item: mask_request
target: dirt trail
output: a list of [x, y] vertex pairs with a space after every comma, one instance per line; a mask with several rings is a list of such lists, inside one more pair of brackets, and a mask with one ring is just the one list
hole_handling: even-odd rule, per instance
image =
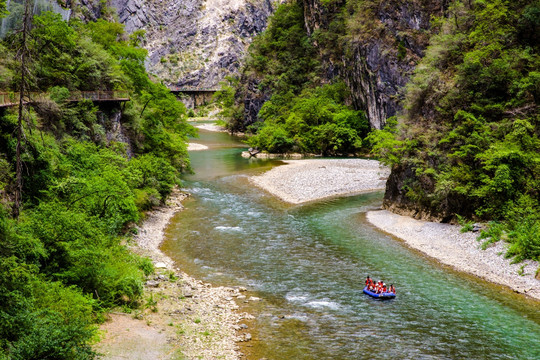
[[110, 360], [145, 360], [149, 359], [162, 360], [170, 358], [172, 349], [167, 340], [167, 335], [159, 329], [148, 325], [143, 321], [135, 319], [128, 315], [113, 314], [110, 321], [106, 322], [101, 328], [104, 333], [104, 337], [100, 344], [100, 352], [104, 355], [103, 358]]

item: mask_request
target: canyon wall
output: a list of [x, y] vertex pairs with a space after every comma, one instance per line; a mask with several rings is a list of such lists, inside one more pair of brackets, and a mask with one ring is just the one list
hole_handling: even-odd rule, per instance
[[[376, 0], [359, 2], [354, 6], [338, 0], [324, 6], [320, 0], [303, 0], [306, 29], [310, 35], [323, 31], [332, 31], [332, 21], [345, 17], [345, 31], [342, 37], [343, 45], [342, 52], [333, 56], [323, 56], [328, 73], [337, 73], [348, 85], [352, 93], [354, 106], [365, 111], [372, 127], [378, 129], [382, 128], [388, 118], [395, 115], [401, 109], [399, 103], [402, 98], [402, 91], [427, 45], [429, 38], [430, 20], [432, 16], [440, 16], [447, 6], [448, 0], [412, 0], [380, 1]], [[321, 49], [322, 52], [328, 53], [328, 49]], [[329, 43], [321, 46], [328, 47]]]
[[119, 21], [124, 24], [128, 32], [143, 29], [146, 33], [146, 39], [143, 45], [148, 51], [147, 69], [166, 83], [172, 89], [178, 87], [215, 88], [226, 76], [237, 74], [242, 62], [243, 56], [253, 37], [265, 29], [268, 17], [273, 13], [274, 0], [110, 0], [113, 7], [117, 9]]

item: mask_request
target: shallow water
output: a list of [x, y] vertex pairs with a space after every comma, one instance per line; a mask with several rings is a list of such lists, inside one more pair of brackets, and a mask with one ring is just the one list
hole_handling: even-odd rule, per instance
[[[540, 303], [528, 300], [507, 290], [441, 266], [404, 245], [400, 241], [376, 230], [365, 221], [365, 211], [381, 206], [382, 192], [330, 200], [301, 206], [291, 206], [283, 203], [249, 184], [247, 176], [280, 164], [275, 161], [247, 160], [240, 157], [241, 145], [226, 134], [202, 132], [196, 142], [211, 146], [211, 150], [191, 153], [192, 165], [197, 174], [186, 177], [184, 186], [193, 196], [185, 203], [186, 209], [176, 215], [168, 231], [163, 250], [178, 262], [181, 268], [190, 274], [217, 285], [246, 286], [264, 300], [250, 305], [249, 309], [255, 316], [256, 339], [248, 355], [252, 359], [358, 359], [375, 357], [409, 359], [540, 359]], [[366, 296], [361, 292], [366, 275], [395, 284], [399, 294], [395, 300], [379, 301]]]

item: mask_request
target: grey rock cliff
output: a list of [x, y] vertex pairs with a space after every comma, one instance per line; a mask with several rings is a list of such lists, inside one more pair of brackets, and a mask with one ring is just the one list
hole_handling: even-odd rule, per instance
[[147, 69], [162, 79], [171, 87], [190, 87], [213, 88], [228, 75], [237, 74], [248, 45], [254, 36], [265, 29], [268, 17], [273, 11], [273, 4], [278, 0], [111, 0], [111, 5], [117, 9], [120, 22], [124, 23], [128, 33], [142, 28], [146, 33], [146, 40], [143, 45], [149, 52]]
[[[356, 39], [353, 34], [348, 40], [342, 57], [325, 59], [326, 67], [335, 71], [346, 81], [351, 90], [355, 107], [365, 111], [372, 127], [379, 129], [383, 127], [387, 118], [395, 115], [400, 109], [401, 91], [411, 75], [427, 44], [431, 15], [440, 15], [447, 5], [448, 0], [431, 0], [419, 1], [398, 0], [390, 2], [379, 1], [371, 10], [368, 27], [376, 29], [372, 35], [362, 34]], [[328, 29], [335, 13], [341, 11], [344, 1], [336, 2], [334, 7], [323, 6], [320, 0], [303, 0], [305, 23], [308, 33], [312, 34], [318, 29]], [[407, 51], [401, 57], [398, 52], [400, 45]]]

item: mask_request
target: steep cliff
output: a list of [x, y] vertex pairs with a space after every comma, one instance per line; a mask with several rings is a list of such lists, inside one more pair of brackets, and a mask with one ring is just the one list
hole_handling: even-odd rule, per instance
[[[305, 25], [309, 35], [313, 37], [329, 74], [338, 74], [350, 87], [355, 107], [365, 111], [372, 127], [378, 129], [383, 127], [387, 118], [396, 115], [400, 108], [399, 102], [402, 98], [402, 90], [410, 77], [417, 63], [421, 58], [429, 40], [430, 19], [434, 15], [441, 15], [447, 5], [448, 0], [400, 0], [391, 2], [378, 0], [360, 1], [337, 1], [303, 0]], [[320, 34], [337, 31], [341, 31], [338, 37], [321, 36]]]
[[146, 31], [146, 39], [143, 45], [150, 54], [146, 65], [149, 71], [165, 81], [170, 87], [181, 86], [211, 88], [217, 86], [219, 82], [229, 75], [237, 74], [245, 51], [254, 36], [264, 30], [268, 16], [273, 12], [273, 4], [278, 0], [187, 0], [183, 1], [169, 0], [111, 0], [111, 5], [117, 9], [120, 22], [124, 24], [128, 33], [141, 29]]
[[[447, 7], [448, 0], [401, 0], [390, 2], [379, 0], [296, 0], [303, 10], [303, 25], [307, 40], [317, 49], [314, 56], [320, 64], [317, 76], [320, 85], [339, 78], [346, 82], [351, 92], [351, 102], [354, 108], [365, 112], [372, 128], [379, 129], [383, 127], [387, 119], [397, 114], [401, 108], [400, 102], [403, 98], [403, 90], [428, 44], [430, 33], [430, 21], [433, 16], [441, 16]], [[264, 72], [256, 74], [249, 70], [244, 72], [241, 83], [245, 85], [238, 91], [239, 102], [243, 102], [244, 108], [245, 124], [249, 125], [257, 120], [257, 114], [263, 103], [274, 93], [269, 89], [259, 85], [268, 74]]]

